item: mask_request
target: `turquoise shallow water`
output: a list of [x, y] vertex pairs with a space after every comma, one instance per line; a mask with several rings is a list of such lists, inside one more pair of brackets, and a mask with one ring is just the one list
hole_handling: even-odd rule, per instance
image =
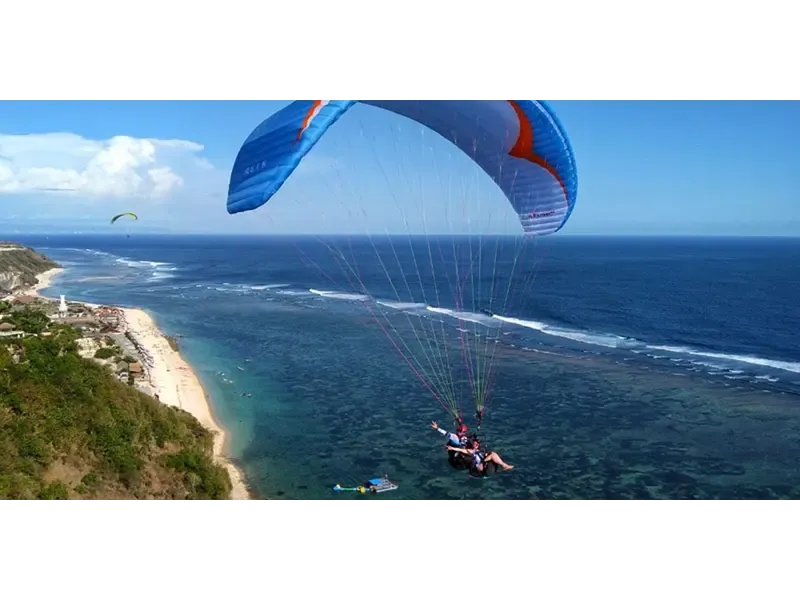
[[[552, 247], [551, 271], [544, 270], [522, 317], [556, 328], [554, 334], [509, 325], [499, 346], [493, 392], [483, 432], [485, 440], [516, 468], [513, 472], [480, 481], [448, 467], [440, 437], [430, 429], [430, 420], [446, 421], [445, 412], [407, 368], [358, 301], [310, 294], [307, 289], [323, 285], [264, 242], [192, 238], [57, 238], [22, 240], [64, 263], [68, 269], [49, 292], [77, 299], [137, 306], [150, 310], [166, 333], [182, 335], [180, 347], [212, 397], [215, 413], [231, 434], [231, 451], [258, 495], [279, 498], [365, 498], [331, 492], [334, 483], [353, 484], [386, 472], [401, 488], [380, 498], [800, 498], [798, 382], [800, 351], [787, 334], [798, 322], [798, 248], [687, 246], [671, 241], [636, 249], [636, 242], [568, 241]], [[688, 261], [703, 262], [703, 278], [694, 279]], [[593, 301], [575, 287], [575, 280], [594, 287]], [[657, 291], [659, 284], [678, 290], [674, 295]], [[600, 257], [617, 267], [594, 266]], [[453, 327], [454, 357], [458, 355], [457, 334]]]

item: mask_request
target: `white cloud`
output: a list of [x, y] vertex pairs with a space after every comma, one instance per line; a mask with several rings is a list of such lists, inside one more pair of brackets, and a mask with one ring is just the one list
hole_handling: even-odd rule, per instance
[[[96, 228], [109, 228], [109, 215], [132, 210], [140, 217], [133, 227], [148, 227], [176, 231], [265, 231], [265, 224], [278, 222], [277, 228], [285, 227], [288, 222], [281, 214], [281, 204], [298, 212], [304, 219], [309, 197], [327, 198], [333, 189], [342, 197], [340, 172], [346, 169], [340, 158], [313, 151], [305, 157], [280, 194], [280, 201], [268, 209], [232, 216], [227, 213], [226, 202], [229, 174], [236, 155], [230, 156], [224, 164], [213, 165], [204, 155], [204, 146], [191, 141], [117, 136], [103, 140], [88, 139], [72, 133], [57, 133], [14, 135], [0, 133], [0, 230], [10, 222], [20, 229], [42, 223], [69, 231], [80, 229], [86, 222]], [[352, 187], [356, 176], [349, 174], [348, 181]]]
[[73, 196], [83, 199], [162, 199], [170, 197], [192, 179], [193, 175], [215, 169], [200, 154], [204, 149], [202, 145], [186, 140], [169, 140], [116, 136], [106, 140], [91, 140], [72, 133], [47, 133], [42, 134], [8, 135], [0, 134], [0, 194], [23, 194]]

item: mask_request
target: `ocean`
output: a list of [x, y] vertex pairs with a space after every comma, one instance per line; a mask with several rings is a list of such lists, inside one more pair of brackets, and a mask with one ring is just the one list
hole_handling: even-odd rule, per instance
[[[386, 473], [400, 488], [373, 499], [760, 498], [800, 498], [800, 240], [772, 238], [598, 238], [552, 235], [522, 249], [514, 238], [421, 238], [393, 239], [230, 236], [49, 236], [13, 236], [51, 257], [67, 269], [46, 293], [70, 299], [140, 307], [150, 312], [165, 333], [179, 336], [180, 349], [209, 392], [216, 418], [231, 432], [230, 453], [257, 495], [270, 498], [365, 500], [372, 497], [332, 492], [333, 484], [354, 485]], [[480, 480], [448, 466], [441, 436], [431, 429], [431, 420], [452, 428], [446, 408], [459, 408], [473, 431], [476, 395], [486, 402], [481, 438], [516, 469]]]

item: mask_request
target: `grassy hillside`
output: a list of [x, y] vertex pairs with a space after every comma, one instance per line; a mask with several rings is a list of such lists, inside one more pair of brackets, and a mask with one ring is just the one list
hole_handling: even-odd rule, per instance
[[[48, 323], [48, 318], [33, 311], [6, 314], [6, 319], [32, 334], [21, 340], [0, 339], [0, 499], [147, 498], [223, 499], [229, 497], [231, 486], [227, 471], [214, 463], [212, 456], [212, 436], [194, 417], [184, 411], [163, 405], [154, 399], [115, 379], [107, 368], [77, 354], [77, 332], [72, 327]], [[52, 333], [47, 337], [36, 335], [45, 326]]]

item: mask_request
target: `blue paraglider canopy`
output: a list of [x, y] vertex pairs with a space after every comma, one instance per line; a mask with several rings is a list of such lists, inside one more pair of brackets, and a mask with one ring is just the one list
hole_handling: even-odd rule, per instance
[[[409, 118], [433, 130], [463, 151], [500, 187], [517, 213], [524, 232], [529, 235], [544, 235], [556, 232], [566, 223], [574, 207], [577, 193], [577, 171], [571, 146], [559, 122], [548, 105], [541, 101], [359, 101]], [[322, 136], [356, 101], [317, 101], [294, 101], [261, 123], [246, 140], [239, 152], [231, 174], [226, 210], [232, 214], [255, 209], [269, 201]]]

